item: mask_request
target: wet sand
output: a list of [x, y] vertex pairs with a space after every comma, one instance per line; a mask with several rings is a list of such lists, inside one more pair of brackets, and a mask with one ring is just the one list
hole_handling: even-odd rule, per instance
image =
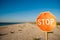
[[[23, 23], [25, 24], [17, 24], [4, 26], [0, 27], [0, 40], [45, 40], [46, 37], [45, 32], [41, 31], [35, 24], [27, 23]], [[59, 25], [52, 31], [54, 32], [48, 33], [48, 39], [51, 40], [60, 40], [60, 25]]]

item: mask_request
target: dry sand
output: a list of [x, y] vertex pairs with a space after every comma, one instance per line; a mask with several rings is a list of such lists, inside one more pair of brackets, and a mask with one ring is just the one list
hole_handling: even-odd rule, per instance
[[[17, 24], [4, 26], [0, 27], [0, 40], [45, 40], [46, 37], [45, 32], [41, 31], [35, 24], [25, 23], [23, 24]], [[60, 40], [60, 25], [58, 25], [57, 28], [55, 28], [53, 32], [48, 34], [48, 39], [51, 40]]]

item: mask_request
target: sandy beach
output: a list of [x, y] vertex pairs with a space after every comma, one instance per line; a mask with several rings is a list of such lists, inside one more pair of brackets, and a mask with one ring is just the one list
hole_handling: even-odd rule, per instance
[[[37, 24], [26, 23], [22, 23], [24, 24], [17, 24], [4, 26], [0, 26], [0, 40], [45, 40], [46, 37], [45, 33], [47, 33], [42, 31], [35, 25]], [[56, 25], [58, 26], [53, 30], [53, 32], [48, 33], [48, 40], [60, 40], [60, 25]]]

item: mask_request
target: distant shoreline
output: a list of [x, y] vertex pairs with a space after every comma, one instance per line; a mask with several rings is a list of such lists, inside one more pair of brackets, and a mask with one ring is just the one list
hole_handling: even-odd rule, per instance
[[15, 24], [21, 24], [25, 22], [0, 22], [0, 26], [10, 25]]

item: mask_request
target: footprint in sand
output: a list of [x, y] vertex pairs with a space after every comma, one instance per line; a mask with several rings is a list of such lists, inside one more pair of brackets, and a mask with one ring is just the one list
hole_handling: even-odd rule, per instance
[[0, 37], [1, 36], [7, 35], [7, 33], [0, 33]]

